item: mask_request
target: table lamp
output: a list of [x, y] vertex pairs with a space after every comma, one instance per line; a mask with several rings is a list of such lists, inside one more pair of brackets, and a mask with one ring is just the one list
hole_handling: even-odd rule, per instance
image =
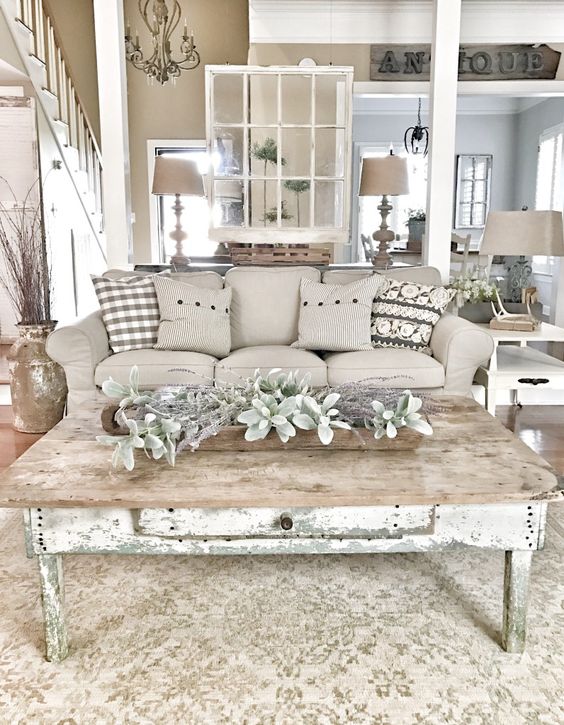
[[562, 213], [557, 211], [532, 210], [524, 209], [520, 211], [492, 211], [488, 214], [480, 248], [480, 254], [485, 255], [519, 256], [518, 260], [508, 268], [509, 277], [508, 284], [508, 296], [512, 301], [521, 302], [521, 289], [530, 287], [530, 277], [532, 273], [531, 262], [525, 258], [536, 255], [551, 256], [564, 256], [564, 238]]
[[152, 193], [158, 195], [175, 195], [175, 201], [172, 208], [176, 216], [176, 224], [174, 230], [168, 235], [175, 243], [175, 253], [170, 259], [172, 264], [181, 266], [190, 264], [190, 259], [184, 254], [183, 243], [187, 238], [187, 233], [182, 229], [181, 216], [184, 209], [180, 199], [181, 195], [202, 197], [205, 195], [202, 177], [195, 162], [184, 158], [177, 158], [170, 156], [157, 156], [155, 160]]
[[363, 158], [359, 196], [381, 196], [382, 200], [378, 206], [381, 216], [380, 228], [373, 233], [372, 237], [378, 244], [378, 250], [371, 261], [376, 268], [387, 268], [391, 266], [393, 260], [388, 250], [389, 243], [395, 240], [395, 233], [388, 228], [387, 219], [389, 214], [393, 208], [388, 199], [389, 196], [405, 195], [409, 193], [409, 185], [407, 160], [396, 156], [391, 151], [389, 155], [382, 157], [369, 157]]

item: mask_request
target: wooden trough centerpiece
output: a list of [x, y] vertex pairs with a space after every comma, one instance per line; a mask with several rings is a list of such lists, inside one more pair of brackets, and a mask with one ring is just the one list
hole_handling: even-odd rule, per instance
[[[231, 425], [221, 429], [219, 433], [204, 440], [200, 443], [197, 450], [225, 452], [238, 452], [284, 450], [315, 450], [329, 447], [320, 441], [316, 430], [301, 430], [284, 444], [274, 433], [261, 440], [248, 442], [244, 437], [246, 428], [244, 425]], [[352, 430], [335, 429], [330, 448], [338, 450], [393, 450], [404, 451], [418, 448], [424, 436], [408, 428], [402, 428], [395, 439], [384, 437], [376, 440], [372, 431], [359, 427]], [[116, 436], [128, 434], [128, 429], [118, 424], [114, 418], [120, 407], [112, 402], [104, 406], [101, 415], [101, 423], [105, 432]], [[135, 417], [136, 410], [132, 408], [127, 411], [129, 417]]]

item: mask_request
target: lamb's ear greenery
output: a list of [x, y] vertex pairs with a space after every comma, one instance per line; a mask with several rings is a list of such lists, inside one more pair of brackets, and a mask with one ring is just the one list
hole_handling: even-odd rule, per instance
[[156, 394], [149, 391], [139, 392], [139, 371], [137, 366], [133, 366], [130, 372], [128, 385], [123, 385], [114, 380], [110, 377], [102, 383], [102, 391], [108, 397], [113, 399], [120, 398], [120, 408], [126, 408], [132, 406], [143, 406], [156, 400]]
[[[341, 393], [327, 388], [316, 390], [310, 388], [310, 375], [300, 376], [299, 370], [286, 373], [274, 368], [264, 377], [257, 368], [252, 378], [241, 379], [240, 385], [217, 385], [185, 386], [179, 389], [153, 392], [139, 390], [139, 371], [136, 366], [131, 369], [128, 383], [124, 385], [110, 378], [103, 383], [102, 390], [109, 398], [121, 400], [115, 418], [120, 427], [128, 431], [124, 436], [101, 435], [97, 439], [101, 444], [114, 446], [112, 465], [132, 470], [135, 464], [135, 449], [143, 450], [147, 457], [157, 460], [163, 459], [174, 466], [177, 451], [190, 447], [195, 450], [201, 441], [220, 432], [221, 428], [238, 422], [246, 426], [245, 437], [248, 441], [262, 440], [273, 430], [285, 444], [298, 430], [316, 430], [321, 443], [328, 446], [334, 438], [334, 429], [351, 429], [351, 424], [364, 425], [374, 432], [375, 439], [387, 436], [394, 439], [401, 427], [409, 427], [424, 435], [432, 435], [432, 428], [419, 412], [423, 403], [408, 390], [394, 398], [395, 406], [387, 408], [381, 401], [366, 398], [360, 415], [341, 411], [351, 410], [351, 392], [341, 400]], [[126, 411], [132, 408], [136, 417], [126, 415]], [[361, 392], [353, 400], [363, 399]], [[371, 406], [374, 415], [366, 415]]]
[[395, 409], [388, 409], [379, 401], [373, 401], [372, 405], [375, 415], [365, 421], [366, 427], [373, 430], [376, 440], [386, 436], [391, 439], [396, 437], [400, 428], [408, 427], [424, 435], [431, 435], [433, 431], [431, 426], [418, 411], [422, 408], [422, 400], [412, 395], [411, 391], [406, 390], [398, 399]]

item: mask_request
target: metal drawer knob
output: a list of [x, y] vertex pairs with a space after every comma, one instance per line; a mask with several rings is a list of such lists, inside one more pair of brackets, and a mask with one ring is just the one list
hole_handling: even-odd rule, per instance
[[286, 513], [283, 513], [280, 517], [280, 525], [283, 530], [288, 531], [292, 529], [293, 527], [293, 521], [290, 514]]
[[524, 384], [530, 384], [534, 386], [541, 384], [546, 384], [550, 382], [549, 379], [545, 378], [520, 378], [517, 382]]

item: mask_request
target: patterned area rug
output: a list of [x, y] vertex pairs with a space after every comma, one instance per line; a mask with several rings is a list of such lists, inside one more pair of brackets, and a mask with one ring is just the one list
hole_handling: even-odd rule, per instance
[[19, 513], [0, 511], [0, 723], [80, 725], [115, 723], [290, 725], [307, 724], [443, 725], [447, 724], [481, 725], [564, 724], [564, 504], [552, 507], [546, 550], [535, 554], [527, 652], [522, 656], [505, 654], [499, 647], [503, 553], [455, 551], [449, 553], [366, 556], [221, 558], [141, 557], [66, 557], [66, 592], [73, 653], [57, 666], [44, 661], [36, 564], [25, 558]]

